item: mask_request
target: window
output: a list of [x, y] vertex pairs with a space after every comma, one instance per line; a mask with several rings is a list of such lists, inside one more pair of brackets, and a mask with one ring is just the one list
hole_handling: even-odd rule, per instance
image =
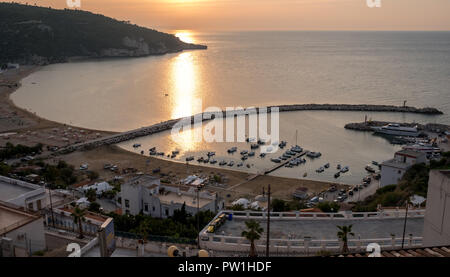
[[166, 208], [165, 211], [166, 216], [169, 216], [169, 209]]
[[40, 210], [41, 210], [42, 206], [41, 207], [42, 203], [41, 205], [41, 200], [38, 200], [37, 203], [37, 209]]
[[152, 206], [152, 210], [154, 213], [155, 209], [155, 206]]
[[147, 212], [148, 212], [148, 205], [146, 202], [144, 205], [144, 211]]
[[28, 203], [28, 208], [29, 210], [33, 210], [33, 203]]
[[125, 199], [125, 207], [128, 208], [130, 207], [129, 202], [129, 200]]

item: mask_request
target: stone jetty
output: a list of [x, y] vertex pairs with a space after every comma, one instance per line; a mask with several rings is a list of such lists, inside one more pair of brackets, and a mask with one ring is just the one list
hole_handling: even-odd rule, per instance
[[[149, 126], [97, 139], [65, 147], [54, 153], [55, 155], [69, 153], [74, 151], [91, 149], [105, 145], [115, 144], [133, 139], [139, 137], [146, 136], [172, 129], [177, 122], [184, 120], [188, 123], [194, 123], [195, 118], [199, 118], [203, 121], [209, 120], [215, 118], [220, 112], [217, 113], [209, 112], [188, 117], [170, 120]], [[316, 110], [343, 111], [387, 112], [420, 113], [433, 115], [438, 114], [442, 114], [442, 112], [434, 108], [420, 108], [404, 106], [378, 105], [366, 105], [362, 104], [358, 105], [342, 104], [298, 104], [296, 105], [291, 105], [269, 106], [266, 112], [270, 113], [271, 108], [278, 107], [280, 112]], [[222, 110], [222, 117], [258, 113], [267, 109], [262, 108], [254, 108], [254, 110], [247, 108], [248, 109], [234, 110], [231, 115]]]
[[368, 122], [349, 123], [345, 125], [345, 129], [360, 131], [373, 131], [372, 127], [377, 127], [384, 126], [388, 124], [398, 124], [403, 127], [416, 127], [420, 131], [425, 131], [437, 133], [448, 131], [450, 131], [450, 126], [448, 125], [432, 123], [425, 124], [411, 123], [385, 122], [387, 121], [366, 121]]

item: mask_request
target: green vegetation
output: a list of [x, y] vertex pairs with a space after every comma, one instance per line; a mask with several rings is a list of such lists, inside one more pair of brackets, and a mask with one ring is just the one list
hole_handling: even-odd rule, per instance
[[101, 211], [100, 210], [101, 205], [99, 203], [95, 202], [91, 202], [89, 205], [88, 209], [89, 211], [97, 213]]
[[334, 213], [338, 212], [340, 208], [340, 206], [338, 203], [325, 201], [320, 203], [317, 206], [322, 212], [329, 213], [333, 212]]
[[245, 222], [246, 226], [247, 229], [242, 232], [241, 235], [250, 241], [250, 251], [249, 256], [251, 257], [255, 257], [257, 256], [255, 246], [255, 240], [259, 240], [264, 230], [260, 226], [258, 222], [254, 220], [250, 220]]
[[197, 230], [197, 217], [199, 218], [200, 226], [204, 226], [210, 222], [214, 218], [215, 214], [209, 211], [200, 211], [197, 215], [193, 216], [187, 213], [182, 207], [180, 210], [176, 211], [172, 217], [166, 219], [158, 218], [153, 218], [153, 217], [141, 214], [135, 216], [131, 215], [118, 215], [114, 213], [106, 214], [109, 216], [114, 218], [115, 228], [118, 231], [134, 233], [143, 237], [143, 235], [148, 234], [159, 236], [166, 236], [176, 238], [186, 238], [193, 239], [197, 238], [198, 233]]
[[353, 211], [358, 212], [367, 212], [376, 211], [377, 205], [380, 204], [385, 207], [392, 207], [405, 205], [406, 200], [413, 195], [419, 195], [423, 197], [426, 197], [428, 186], [429, 173], [430, 169], [450, 169], [450, 152], [444, 152], [440, 161], [431, 160], [429, 167], [425, 164], [416, 164], [406, 171], [404, 175], [397, 185], [389, 185], [377, 190], [375, 194], [370, 196], [363, 201], [359, 202], [354, 206]]
[[58, 188], [64, 189], [68, 186], [76, 183], [77, 179], [75, 175], [75, 171], [73, 166], [69, 165], [65, 161], [60, 161], [56, 166], [47, 164], [44, 164], [42, 169], [38, 174], [43, 177], [46, 182], [49, 183], [49, 187], [53, 189]]
[[338, 238], [343, 242], [342, 251], [344, 253], [348, 253], [349, 249], [348, 248], [348, 235], [352, 236], [356, 235], [352, 232], [352, 225], [345, 226], [345, 225], [343, 226], [337, 226], [339, 230], [337, 234]]
[[32, 147], [25, 146], [20, 144], [14, 146], [11, 142], [7, 142], [4, 148], [0, 149], [0, 160], [2, 160], [14, 158], [18, 158], [29, 155], [33, 153], [37, 153], [42, 151], [43, 144], [38, 144]]
[[271, 201], [271, 205], [272, 211], [277, 212], [283, 212], [288, 211], [299, 210], [307, 208], [305, 204], [302, 202], [297, 200], [287, 201], [279, 199], [274, 199]]
[[78, 224], [78, 228], [79, 234], [78, 238], [83, 239], [84, 237], [82, 227], [82, 222], [86, 221], [85, 220], [86, 210], [82, 209], [77, 206], [72, 213], [73, 220], [75, 224]]
[[[185, 43], [181, 41], [175, 36], [135, 25], [125, 21], [121, 21], [98, 14], [85, 11], [68, 9], [60, 10], [49, 8], [25, 5], [14, 3], [0, 3], [0, 35], [2, 42], [0, 46], [0, 64], [10, 62], [41, 64], [60, 62], [64, 62], [71, 57], [93, 57], [112, 56], [104, 50], [115, 49], [123, 50], [121, 56], [139, 56], [170, 53], [180, 51], [184, 49], [204, 49], [204, 46]], [[129, 38], [129, 43], [124, 43], [125, 37]]]

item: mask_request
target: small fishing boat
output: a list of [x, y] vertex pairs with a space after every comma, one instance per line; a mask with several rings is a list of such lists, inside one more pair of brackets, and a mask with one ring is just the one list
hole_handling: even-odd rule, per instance
[[261, 153], [259, 156], [262, 158], [264, 158], [266, 155], [266, 153]]
[[190, 156], [186, 158], [187, 163], [188, 162], [191, 161], [195, 159], [194, 156]]
[[221, 166], [223, 166], [227, 164], [227, 162], [223, 160], [218, 164]]
[[241, 155], [245, 155], [249, 153], [248, 152], [247, 150], [244, 150], [240, 152]]
[[336, 172], [338, 173], [335, 173], [334, 178], [339, 178], [340, 176], [340, 172]]
[[330, 166], [330, 164], [328, 163], [324, 165], [325, 168], [329, 168]]
[[134, 148], [138, 148], [141, 147], [141, 144], [137, 143], [133, 145]]
[[349, 171], [349, 168], [350, 167], [346, 166], [341, 169], [341, 173], [344, 173]]
[[229, 168], [230, 167], [234, 166], [234, 161], [230, 161], [228, 164]]
[[212, 159], [211, 161], [210, 159], [210, 164], [215, 164], [218, 162], [216, 160]]
[[242, 167], [243, 165], [243, 163], [241, 162], [237, 164], [237, 167]]
[[320, 173], [324, 171], [324, 169], [325, 168], [321, 167], [315, 171], [319, 173]]
[[281, 163], [281, 160], [278, 158], [272, 158], [271, 161], [275, 163]]
[[341, 169], [341, 165], [339, 163], [337, 166], [338, 171], [339, 170]]
[[255, 156], [255, 152], [253, 151], [251, 152], [250, 153], [249, 151], [248, 156], [251, 157]]
[[237, 151], [237, 147], [233, 147], [227, 150], [228, 153], [233, 153]]
[[259, 148], [259, 144], [251, 144], [251, 149], [258, 149]]

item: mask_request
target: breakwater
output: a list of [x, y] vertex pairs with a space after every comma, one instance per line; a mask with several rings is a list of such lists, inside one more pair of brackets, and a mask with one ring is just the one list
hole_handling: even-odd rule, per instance
[[403, 127], [416, 127], [420, 131], [426, 131], [438, 133], [446, 131], [450, 131], [450, 126], [448, 125], [432, 123], [425, 124], [411, 123], [385, 122], [387, 121], [369, 121], [365, 122], [351, 123], [346, 124], [344, 128], [346, 129], [360, 131], [373, 131], [372, 127], [379, 127], [384, 126], [388, 124], [398, 124]]
[[200, 119], [202, 121], [209, 120], [219, 116], [223, 117], [238, 116], [266, 112], [270, 113], [273, 108], [278, 108], [280, 112], [317, 110], [330, 111], [354, 111], [377, 112], [389, 112], [418, 113], [434, 115], [443, 113], [437, 109], [428, 107], [424, 108], [420, 108], [404, 106], [378, 105], [368, 105], [330, 104], [297, 104], [291, 105], [270, 106], [266, 108], [251, 108], [236, 110], [229, 112], [221, 111], [204, 113], [178, 119], [174, 119], [133, 130], [77, 144], [70, 145], [54, 153], [55, 154], [66, 154], [74, 151], [91, 149], [105, 145], [115, 144], [136, 138], [150, 135], [172, 129], [178, 122], [183, 121], [183, 124], [192, 124]]

